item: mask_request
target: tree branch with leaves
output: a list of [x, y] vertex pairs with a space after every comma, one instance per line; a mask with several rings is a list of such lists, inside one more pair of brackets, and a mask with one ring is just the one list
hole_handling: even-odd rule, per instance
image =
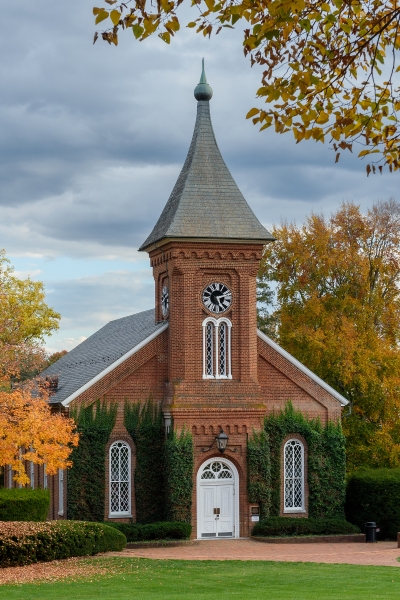
[[[234, 28], [240, 21], [244, 23], [243, 49], [253, 67], [255, 63], [263, 68], [261, 86], [257, 91], [257, 96], [266, 102], [265, 108], [254, 107], [246, 115], [262, 130], [274, 126], [276, 133], [292, 132], [297, 143], [308, 138], [320, 142], [328, 141], [334, 149], [337, 163], [342, 151], [352, 151], [357, 147], [359, 157], [368, 159], [366, 173], [381, 171], [386, 164], [391, 172], [400, 168], [400, 133], [398, 129], [400, 98], [398, 54], [400, 47], [400, 6], [397, 0], [253, 0], [191, 0], [191, 4], [197, 11], [197, 18], [186, 25], [204, 36], [218, 34], [225, 28]], [[135, 38], [141, 41], [156, 33], [167, 45], [180, 28], [177, 10], [184, 0], [131, 1], [120, 3], [115, 0], [104, 0], [108, 7], [94, 7], [95, 24], [110, 20], [113, 26], [101, 32], [102, 39], [117, 46], [119, 30], [131, 30]], [[94, 41], [100, 36], [96, 31]]]

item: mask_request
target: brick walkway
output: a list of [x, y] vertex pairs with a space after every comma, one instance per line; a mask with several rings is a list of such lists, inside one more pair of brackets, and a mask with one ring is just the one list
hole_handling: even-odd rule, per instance
[[120, 556], [149, 558], [158, 559], [211, 560], [259, 560], [301, 562], [334, 563], [385, 566], [400, 566], [396, 558], [400, 556], [400, 550], [395, 542], [379, 542], [375, 544], [357, 543], [341, 543], [279, 544], [269, 544], [257, 542], [249, 539], [202, 541], [197, 545], [181, 547], [136, 549], [127, 549], [120, 553], [111, 553]]

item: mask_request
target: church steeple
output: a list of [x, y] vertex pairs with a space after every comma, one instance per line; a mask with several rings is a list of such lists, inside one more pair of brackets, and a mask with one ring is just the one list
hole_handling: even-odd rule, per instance
[[210, 116], [209, 101], [212, 97], [213, 91], [206, 78], [203, 58], [203, 66], [199, 84], [195, 87], [194, 94], [197, 101], [197, 117], [192, 140], [184, 165], [169, 199], [153, 230], [139, 250], [150, 250], [160, 244], [172, 239], [200, 240], [213, 240], [222, 242], [265, 243], [275, 240], [258, 220], [242, 195], [222, 157], [215, 138]]

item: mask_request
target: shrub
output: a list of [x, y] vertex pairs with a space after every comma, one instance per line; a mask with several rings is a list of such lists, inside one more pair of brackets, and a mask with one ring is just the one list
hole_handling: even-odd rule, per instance
[[174, 540], [189, 539], [191, 532], [191, 524], [180, 522], [161, 522], [143, 525], [136, 523], [127, 523], [107, 522], [107, 524], [123, 533], [126, 537], [128, 542], [162, 540], [170, 539]]
[[380, 539], [389, 538], [395, 539], [400, 528], [400, 468], [381, 468], [377, 469], [367, 469], [353, 473], [349, 478], [347, 483], [346, 506], [346, 518], [357, 525], [363, 530], [365, 522], [375, 521], [381, 530], [379, 535]]
[[0, 521], [33, 521], [37, 522], [46, 520], [49, 511], [50, 497], [48, 490], [38, 489], [12, 488], [14, 489], [0, 489]]
[[302, 518], [278, 517], [270, 517], [261, 521], [255, 525], [252, 531], [252, 536], [263, 536], [267, 537], [278, 536], [326, 535], [343, 535], [357, 533], [361, 533], [358, 527], [341, 519], [328, 518], [324, 519]]
[[0, 523], [0, 567], [24, 565], [41, 561], [48, 561], [76, 556], [92, 555], [101, 552], [122, 550], [126, 545], [126, 538], [121, 532], [111, 527], [97, 523], [65, 521], [54, 521], [43, 523], [24, 523], [18, 522]]

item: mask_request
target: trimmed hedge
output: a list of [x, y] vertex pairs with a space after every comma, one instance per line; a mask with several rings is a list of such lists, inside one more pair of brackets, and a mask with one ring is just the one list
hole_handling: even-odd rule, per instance
[[77, 556], [93, 555], [100, 552], [111, 551], [121, 551], [126, 545], [126, 537], [119, 531], [111, 527], [98, 523], [63, 521], [53, 521], [44, 523], [24, 523], [18, 522], [0, 523], [0, 567], [23, 565], [44, 561], [49, 561]]
[[128, 542], [162, 540], [170, 539], [175, 540], [188, 539], [190, 536], [192, 527], [188, 523], [178, 522], [161, 522], [150, 524], [127, 523], [107, 522], [109, 526], [119, 530], [126, 536]]
[[256, 524], [251, 532], [253, 536], [267, 537], [280, 536], [326, 535], [342, 535], [360, 533], [360, 529], [356, 526], [343, 520], [330, 518], [323, 519], [303, 518], [277, 517], [272, 517], [263, 520]]
[[0, 521], [33, 521], [35, 522], [46, 521], [49, 510], [50, 502], [49, 490], [37, 489], [14, 488], [12, 489], [0, 489]]
[[359, 526], [363, 531], [365, 522], [374, 521], [381, 530], [378, 534], [379, 539], [391, 538], [395, 540], [400, 529], [400, 468], [380, 468], [378, 469], [367, 469], [353, 473], [348, 479], [345, 510], [347, 519]]

